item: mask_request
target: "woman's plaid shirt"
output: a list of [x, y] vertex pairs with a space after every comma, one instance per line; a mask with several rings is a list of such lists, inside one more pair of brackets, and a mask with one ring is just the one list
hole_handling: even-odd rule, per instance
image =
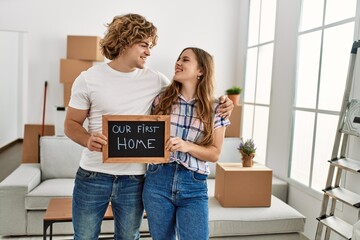
[[[176, 103], [172, 108], [171, 118], [170, 137], [179, 137], [186, 141], [190, 142], [195, 143], [203, 138], [204, 132], [204, 127], [197, 115], [196, 108], [197, 98], [186, 101], [180, 93]], [[195, 172], [202, 174], [208, 175], [210, 172], [210, 170], [207, 162], [196, 158], [192, 156], [188, 153], [180, 152], [171, 152], [170, 158], [170, 162], [176, 162], [183, 165], [188, 169]], [[216, 102], [214, 109], [214, 129], [225, 126], [229, 126], [230, 120], [219, 117], [216, 113], [217, 108], [220, 106]], [[160, 100], [160, 96], [157, 96], [153, 103], [153, 108], [158, 105]]]

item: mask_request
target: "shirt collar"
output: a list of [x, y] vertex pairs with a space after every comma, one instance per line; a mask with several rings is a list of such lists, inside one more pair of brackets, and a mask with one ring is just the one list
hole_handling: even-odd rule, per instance
[[198, 100], [198, 97], [196, 96], [188, 101], [187, 101], [181, 93], [178, 94], [179, 99], [181, 99], [183, 101], [188, 103], [192, 103]]

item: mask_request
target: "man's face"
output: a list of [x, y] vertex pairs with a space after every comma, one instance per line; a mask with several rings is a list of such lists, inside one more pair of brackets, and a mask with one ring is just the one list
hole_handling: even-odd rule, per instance
[[150, 38], [134, 44], [132, 46], [128, 48], [125, 52], [126, 57], [131, 68], [136, 68], [143, 69], [145, 66], [147, 58], [151, 55], [152, 42]]

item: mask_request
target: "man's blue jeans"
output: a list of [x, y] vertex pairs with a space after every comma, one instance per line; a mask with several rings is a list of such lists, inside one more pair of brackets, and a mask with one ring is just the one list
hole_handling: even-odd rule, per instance
[[119, 240], [132, 240], [140, 238], [139, 229], [143, 215], [142, 193], [144, 180], [144, 175], [126, 175], [122, 176], [112, 175], [89, 171], [79, 168], [76, 175], [74, 191], [73, 192], [72, 213], [74, 232], [74, 240], [92, 240], [98, 239], [100, 233], [102, 220], [110, 200], [113, 212], [115, 225], [114, 227], [115, 231], [114, 239]]
[[174, 240], [177, 236], [179, 240], [204, 240], [209, 238], [208, 215], [208, 200], [206, 175], [196, 173], [187, 169], [181, 165], [176, 163], [168, 164], [150, 164], [146, 174], [143, 195], [143, 200], [148, 219], [150, 231], [153, 240]]

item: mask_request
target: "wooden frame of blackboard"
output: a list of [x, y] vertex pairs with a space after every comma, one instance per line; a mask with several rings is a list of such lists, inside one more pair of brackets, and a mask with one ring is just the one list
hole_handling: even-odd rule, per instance
[[[103, 162], [106, 163], [165, 163], [169, 162], [170, 155], [169, 151], [165, 150], [165, 145], [166, 141], [170, 138], [170, 115], [102, 115], [102, 129], [103, 133], [108, 139], [108, 144], [103, 147]], [[143, 156], [143, 155], [146, 150], [140, 152], [142, 156], [114, 156], [110, 154], [111, 150], [109, 150], [110, 144], [112, 144], [111, 140], [112, 136], [109, 136], [109, 126], [115, 123], [122, 124], [146, 124], [144, 123], [153, 124], [161, 124], [161, 126], [164, 126], [162, 130], [163, 132], [160, 137], [162, 141], [161, 147], [162, 151], [158, 150], [157, 153], [161, 155], [158, 156]], [[135, 133], [142, 136], [143, 134], [139, 133]], [[116, 133], [121, 135], [120, 131]], [[124, 125], [122, 129], [125, 131]], [[120, 130], [118, 127], [117, 130]], [[131, 129], [131, 125], [129, 128]]]

